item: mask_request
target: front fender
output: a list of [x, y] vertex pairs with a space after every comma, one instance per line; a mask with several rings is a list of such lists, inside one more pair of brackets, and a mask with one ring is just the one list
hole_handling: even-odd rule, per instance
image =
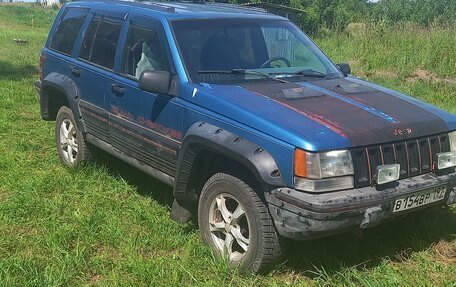
[[212, 151], [216, 153], [227, 157], [241, 164], [251, 171], [252, 173], [259, 182], [278, 187], [284, 185], [281, 173], [272, 155], [261, 147], [232, 133], [210, 124], [198, 122], [190, 127], [183, 141], [179, 155], [174, 190], [174, 195], [178, 200], [191, 201], [195, 201], [197, 196], [194, 191], [189, 190], [188, 185], [190, 175], [196, 156], [199, 151]]

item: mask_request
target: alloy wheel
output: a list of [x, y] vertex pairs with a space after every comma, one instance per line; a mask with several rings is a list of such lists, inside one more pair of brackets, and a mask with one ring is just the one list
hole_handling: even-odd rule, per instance
[[226, 193], [218, 195], [213, 201], [210, 208], [209, 217], [209, 224], [212, 240], [219, 251], [227, 258], [231, 261], [240, 261], [247, 253], [249, 249], [250, 239], [249, 237], [250, 231], [248, 218], [244, 208], [238, 200], [233, 196]]
[[78, 151], [77, 132], [72, 122], [68, 119], [64, 119], [61, 124], [60, 129], [60, 147], [63, 155], [66, 160], [71, 163], [75, 162], [77, 157]]

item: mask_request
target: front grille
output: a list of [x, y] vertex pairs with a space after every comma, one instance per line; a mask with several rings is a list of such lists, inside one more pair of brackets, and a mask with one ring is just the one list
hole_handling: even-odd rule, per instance
[[400, 175], [400, 179], [411, 177], [431, 172], [434, 170], [436, 154], [442, 152], [446, 152], [450, 151], [450, 146], [448, 134], [442, 134], [433, 136], [398, 142], [376, 145], [353, 149], [352, 154], [354, 170], [355, 187], [358, 188], [373, 185], [373, 178], [375, 174], [377, 166], [391, 164], [399, 163], [401, 168]]

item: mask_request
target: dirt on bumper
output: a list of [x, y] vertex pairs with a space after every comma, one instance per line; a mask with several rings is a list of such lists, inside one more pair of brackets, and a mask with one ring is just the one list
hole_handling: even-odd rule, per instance
[[[274, 190], [266, 196], [271, 214], [274, 219], [277, 230], [283, 236], [297, 240], [311, 239], [352, 230], [370, 228], [383, 222], [405, 214], [438, 205], [448, 205], [456, 203], [456, 173], [444, 175], [427, 174], [399, 181], [382, 188], [371, 187], [321, 194], [310, 194], [287, 188], [281, 188]], [[446, 184], [446, 193], [444, 199], [434, 203], [397, 213], [393, 213], [393, 206], [396, 198], [403, 195], [423, 190], [435, 188]]]

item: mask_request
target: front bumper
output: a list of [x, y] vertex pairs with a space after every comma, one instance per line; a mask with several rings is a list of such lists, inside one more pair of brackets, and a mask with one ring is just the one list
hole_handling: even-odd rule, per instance
[[[382, 222], [408, 213], [438, 205], [449, 205], [456, 202], [456, 173], [444, 175], [427, 174], [398, 181], [394, 185], [381, 189], [371, 187], [321, 194], [311, 194], [298, 191], [288, 188], [279, 188], [266, 195], [266, 199], [269, 205], [269, 209], [278, 231], [282, 236], [297, 240], [311, 239], [352, 230], [369, 228], [376, 226]], [[431, 189], [445, 184], [447, 188], [444, 200], [413, 209], [393, 214], [393, 205], [397, 197], [417, 191]]]

